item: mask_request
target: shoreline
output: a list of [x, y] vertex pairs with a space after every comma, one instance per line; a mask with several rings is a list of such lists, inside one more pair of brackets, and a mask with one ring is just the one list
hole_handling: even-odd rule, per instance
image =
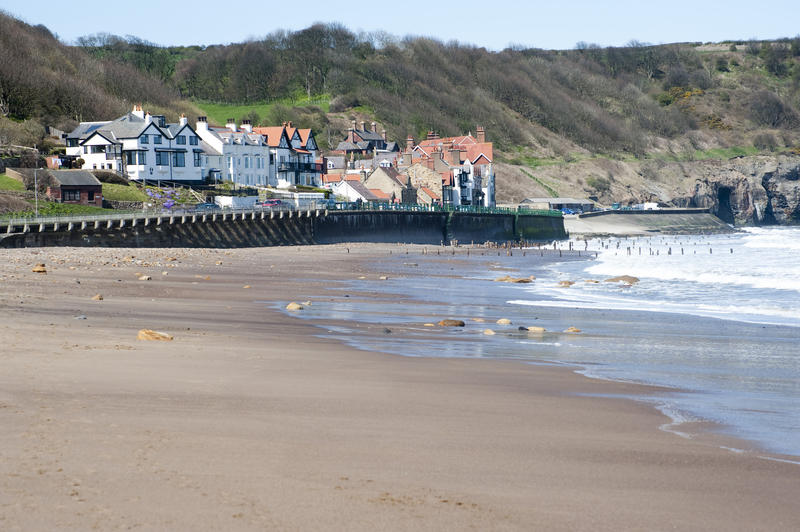
[[[446, 355], [421, 355], [399, 352], [400, 348], [388, 348], [385, 339], [430, 333], [431, 342], [447, 342], [433, 333], [447, 328], [420, 328], [424, 321], [435, 323], [438, 319], [463, 319], [467, 325], [464, 331], [477, 327], [477, 335], [486, 327], [496, 330], [496, 334], [503, 334], [503, 330], [494, 324], [492, 320], [510, 313], [494, 315], [486, 323], [472, 323], [469, 311], [452, 314], [438, 314], [431, 300], [408, 294], [400, 307], [403, 311], [397, 322], [367, 320], [355, 326], [352, 320], [364, 319], [369, 311], [356, 312], [347, 320], [340, 318], [323, 318], [311, 309], [301, 313], [284, 311], [286, 315], [310, 322], [320, 330], [319, 337], [334, 339], [350, 347], [364, 351], [411, 357], [503, 361], [561, 368], [587, 379], [645, 387], [642, 392], [626, 399], [646, 405], [669, 419], [658, 428], [682, 438], [701, 440], [727, 450], [752, 454], [767, 459], [781, 460], [800, 465], [800, 454], [786, 454], [769, 448], [764, 443], [735, 434], [735, 428], [721, 421], [708, 420], [686, 411], [676, 410], [663, 394], [696, 394], [704, 392], [688, 389], [680, 386], [650, 383], [630, 378], [608, 376], [593, 371], [594, 362], [581, 361], [579, 355], [571, 360], [545, 359], [528, 360], [508, 355], [489, 359], [484, 355], [473, 356], [456, 350]], [[365, 267], [371, 271], [371, 281], [364, 280], [364, 276], [346, 286], [328, 287], [322, 297], [340, 297], [340, 292], [347, 292], [351, 300], [379, 308], [383, 305], [391, 305], [397, 302], [398, 294], [392, 290], [387, 293], [376, 292], [365, 284], [384, 277], [388, 269], [369, 260]], [[656, 312], [665, 320], [684, 321], [694, 318], [670, 311], [640, 310], [588, 309], [580, 309], [587, 313], [609, 312], [618, 317]], [[471, 260], [463, 255], [450, 259], [421, 256], [417, 252], [415, 261], [459, 261], [465, 264]], [[342, 327], [345, 323], [350, 331], [357, 332], [360, 340], [345, 339]], [[560, 259], [555, 257], [546, 258], [545, 262], [561, 262], [565, 260], [593, 260], [584, 256]], [[706, 315], [703, 320], [738, 323], [733, 319]], [[569, 337], [554, 330], [546, 334], [554, 341]], [[515, 267], [488, 268], [498, 272], [520, 271]], [[390, 275], [402, 277], [413, 275], [407, 271], [402, 273], [394, 271]], [[523, 273], [535, 272], [543, 266], [540, 262], [534, 269]], [[421, 266], [419, 275], [431, 273]], [[579, 326], [585, 317], [572, 320]], [[473, 255], [471, 261], [482, 260], [478, 255]], [[492, 257], [487, 256], [484, 260], [491, 264]], [[327, 308], [320, 313], [327, 314], [331, 311]], [[470, 280], [462, 277], [455, 275], [455, 279]], [[311, 311], [314, 317], [304, 316]], [[283, 310], [278, 306], [274, 306], [274, 310]], [[763, 325], [760, 321], [750, 325]], [[454, 337], [450, 341], [461, 342]], [[563, 310], [573, 307], [568, 305]]]
[[[317, 327], [262, 303], [300, 300], [328, 292], [331, 282], [373, 275], [365, 263], [388, 254], [395, 246], [336, 245], [252, 250], [73, 249], [3, 250], [1, 306], [6, 317], [0, 331], [4, 344], [0, 421], [3, 427], [0, 514], [9, 529], [136, 525], [148, 528], [301, 529], [465, 529], [615, 529], [707, 526], [740, 529], [800, 525], [793, 503], [800, 481], [796, 466], [739, 455], [656, 430], [664, 417], [650, 406], [619, 398], [648, 387], [590, 379], [562, 367], [535, 366], [511, 361], [395, 357], [353, 349], [317, 335]], [[175, 334], [174, 342], [136, 342], [136, 329], [148, 327]], [[37, 261], [48, 264], [47, 276], [29, 272]], [[153, 276], [150, 281], [138, 281], [136, 272]], [[100, 291], [104, 301], [90, 301]]]

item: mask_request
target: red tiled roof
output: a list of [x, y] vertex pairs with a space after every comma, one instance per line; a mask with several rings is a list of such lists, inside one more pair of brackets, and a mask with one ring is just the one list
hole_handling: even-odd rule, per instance
[[306, 146], [307, 143], [311, 132], [311, 129], [299, 129], [297, 130], [300, 136], [301, 140], [303, 146]]
[[474, 163], [481, 155], [485, 156], [488, 160], [488, 162], [492, 162], [493, 158], [493, 143], [480, 143], [467, 147], [467, 159]]
[[421, 187], [421, 190], [425, 192], [431, 199], [440, 199], [440, 198], [435, 192], [430, 189], [426, 187]]
[[272, 147], [276, 147], [280, 145], [280, 140], [284, 130], [284, 128], [280, 126], [272, 126], [270, 127], [257, 127], [253, 128], [253, 132], [259, 134], [264, 135], [267, 140], [267, 144]]
[[381, 199], [390, 199], [390, 196], [386, 193], [379, 189], [367, 189], [371, 192], [377, 197]]
[[348, 173], [347, 175], [346, 173], [344, 179], [348, 181], [360, 181], [361, 177], [360, 173]]
[[441, 172], [442, 180], [442, 184], [445, 186], [453, 186], [453, 177], [451, 173], [449, 172], [443, 172], [442, 174]]
[[342, 175], [343, 174], [340, 173], [336, 174], [324, 174], [322, 175], [323, 183], [334, 183], [338, 182], [342, 179]]
[[309, 154], [310, 152], [304, 149], [296, 149], [295, 152], [298, 153], [305, 154]]

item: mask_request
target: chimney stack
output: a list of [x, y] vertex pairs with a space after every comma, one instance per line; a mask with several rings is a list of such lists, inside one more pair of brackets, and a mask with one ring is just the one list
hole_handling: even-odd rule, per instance
[[179, 122], [180, 126], [184, 126], [187, 125], [188, 121], [188, 120], [185, 114], [182, 113], [179, 119]]
[[365, 129], [366, 123], [363, 119], [360, 123], [360, 128], [363, 132]]
[[482, 126], [477, 126], [477, 141], [478, 143], [482, 143], [486, 142], [485, 131], [484, 127]]
[[384, 127], [384, 129], [382, 131], [382, 137], [385, 143], [387, 140], [387, 132]]
[[371, 124], [372, 132], [377, 132], [377, 126], [376, 122], [372, 121]]
[[132, 112], [133, 115], [139, 118], [144, 119], [144, 113], [140, 104], [134, 104]]
[[252, 125], [250, 120], [242, 120], [241, 129], [247, 132], [248, 133], [252, 133]]
[[228, 118], [226, 122], [226, 126], [230, 131], [235, 132], [237, 131], [237, 125], [236, 127], [235, 119], [232, 118]]
[[148, 110], [146, 113], [145, 111], [144, 117], [145, 123], [148, 124], [152, 123], [152, 116]]
[[410, 135], [409, 135], [406, 140], [406, 152], [411, 153], [413, 149], [414, 145], [414, 138]]
[[198, 131], [203, 130], [208, 130], [207, 116], [201, 116], [197, 118], [196, 126], [196, 130]]

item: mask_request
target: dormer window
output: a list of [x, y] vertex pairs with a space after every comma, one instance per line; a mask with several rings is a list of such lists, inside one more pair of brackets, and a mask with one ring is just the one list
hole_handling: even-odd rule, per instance
[[186, 136], [182, 135], [178, 135], [176, 138], [176, 143], [179, 145], [185, 145], [186, 143]]
[[149, 142], [149, 135], [147, 134], [142, 134], [140, 138], [140, 143], [143, 144], [148, 144]]
[[162, 136], [160, 135], [153, 135], [153, 143], [156, 144], [161, 144], [162, 142]]

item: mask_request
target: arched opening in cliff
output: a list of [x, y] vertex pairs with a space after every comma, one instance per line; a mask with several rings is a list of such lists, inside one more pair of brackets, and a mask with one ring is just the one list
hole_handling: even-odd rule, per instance
[[720, 187], [717, 192], [717, 209], [716, 215], [722, 220], [727, 223], [733, 224], [735, 220], [731, 204], [731, 196], [732, 188]]

